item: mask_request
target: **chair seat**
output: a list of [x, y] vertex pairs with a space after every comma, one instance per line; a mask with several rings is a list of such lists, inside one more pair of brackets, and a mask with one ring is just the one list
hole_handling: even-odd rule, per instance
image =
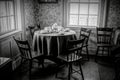
[[65, 55], [61, 55], [57, 57], [67, 62], [75, 62], [80, 60], [81, 58], [82, 60], [82, 57], [74, 54], [70, 54], [69, 56]]
[[22, 57], [22, 58], [30, 60], [35, 60], [33, 61], [38, 62], [43, 59], [44, 59], [44, 55], [41, 54], [33, 51], [31, 51], [31, 56], [33, 57], [25, 57], [21, 55]]

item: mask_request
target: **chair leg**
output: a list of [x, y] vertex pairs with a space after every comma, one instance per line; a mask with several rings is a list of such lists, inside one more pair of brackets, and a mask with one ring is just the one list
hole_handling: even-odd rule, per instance
[[20, 68], [22, 72], [22, 68], [23, 58], [21, 58], [21, 61]]
[[89, 61], [89, 55], [88, 46], [86, 46], [86, 49], [88, 61]]
[[72, 67], [72, 63], [69, 63], [68, 68], [68, 80], [70, 80], [71, 76]]
[[32, 64], [32, 60], [30, 60], [29, 63], [29, 79], [31, 80], [31, 74]]
[[79, 66], [82, 78], [82, 80], [84, 80], [83, 71], [82, 70], [81, 63], [79, 61]]
[[21, 73], [25, 71], [27, 70], [22, 69], [25, 67], [24, 64], [27, 60], [23, 58], [21, 58], [20, 67], [20, 71]]
[[102, 47], [102, 57], [104, 55], [104, 51], [105, 51], [104, 47]]
[[108, 56], [112, 55], [111, 54], [110, 51], [111, 53], [111, 48], [108, 47]]
[[56, 72], [55, 77], [56, 79], [58, 76], [58, 72]]
[[44, 68], [44, 58], [42, 61], [42, 68]]
[[97, 47], [97, 49], [95, 57], [95, 62], [97, 62], [98, 50], [99, 52], [99, 47]]

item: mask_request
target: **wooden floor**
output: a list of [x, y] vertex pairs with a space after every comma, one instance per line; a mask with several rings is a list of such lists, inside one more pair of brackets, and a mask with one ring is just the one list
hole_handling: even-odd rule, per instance
[[[92, 59], [88, 60], [90, 61], [84, 61], [82, 64], [82, 66], [84, 77], [85, 80], [113, 80], [115, 76], [115, 71], [114, 73], [113, 65], [111, 65], [111, 64], [104, 61], [99, 61], [98, 59], [98, 62], [96, 62]], [[67, 67], [65, 67], [61, 69], [57, 70], [55, 66], [55, 65], [57, 65], [52, 62], [47, 60], [45, 64], [45, 68], [43, 69], [40, 68], [42, 67], [37, 68], [33, 68], [32, 71], [31, 80], [67, 80], [67, 78], [65, 78], [67, 75]], [[16, 70], [13, 75], [12, 80], [30, 80], [29, 78], [29, 74], [27, 68], [28, 70], [28, 66], [26, 66], [28, 65], [24, 66], [21, 68]], [[73, 74], [71, 78], [71, 80], [82, 80], [80, 75], [78, 74]], [[58, 77], [63, 77], [60, 79], [55, 77], [56, 72], [58, 72]], [[79, 68], [77, 67], [79, 66], [74, 66], [75, 69]], [[37, 67], [35, 65], [35, 63], [33, 67]]]

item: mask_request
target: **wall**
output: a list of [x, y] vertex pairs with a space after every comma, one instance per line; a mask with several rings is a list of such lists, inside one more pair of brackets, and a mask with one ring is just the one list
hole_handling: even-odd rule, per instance
[[47, 26], [49, 26], [56, 22], [57, 23], [59, 24], [57, 25], [62, 25], [62, 19], [63, 15], [62, 17], [63, 13], [62, 10], [63, 12], [63, 7], [62, 0], [58, 0], [58, 3], [36, 3], [35, 6], [36, 4], [35, 8], [36, 7], [35, 17], [38, 25], [39, 23], [41, 26], [41, 28], [43, 28]]
[[117, 41], [117, 38], [120, 33], [120, 1], [118, 0], [110, 0], [108, 11], [108, 18], [107, 25], [108, 27], [112, 27], [115, 28], [115, 31], [114, 36], [115, 34], [114, 38], [114, 42], [116, 45]]
[[24, 6], [25, 20], [25, 25], [26, 29], [28, 26], [32, 26], [36, 25], [35, 14], [35, 5], [34, 7], [35, 0], [24, 0]]
[[32, 38], [30, 34], [30, 31], [28, 30], [28, 26], [35, 26], [36, 25], [35, 12], [35, 0], [23, 0], [24, 2], [24, 8], [25, 22], [26, 35], [26, 39], [28, 39], [29, 43], [32, 43]]
[[114, 27], [115, 28], [120, 27], [120, 1], [118, 0], [110, 0], [109, 6], [108, 10], [109, 9], [108, 15], [108, 19], [107, 26], [110, 27]]

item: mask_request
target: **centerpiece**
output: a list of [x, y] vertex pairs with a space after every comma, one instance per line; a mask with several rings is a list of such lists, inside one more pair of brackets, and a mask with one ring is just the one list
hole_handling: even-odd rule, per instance
[[51, 26], [45, 27], [44, 29], [39, 32], [42, 33], [47, 33], [45, 34], [49, 33], [53, 33], [64, 34], [64, 32], [69, 32], [71, 30], [69, 28], [65, 28], [61, 26], [60, 26], [56, 23], [55, 23]]

